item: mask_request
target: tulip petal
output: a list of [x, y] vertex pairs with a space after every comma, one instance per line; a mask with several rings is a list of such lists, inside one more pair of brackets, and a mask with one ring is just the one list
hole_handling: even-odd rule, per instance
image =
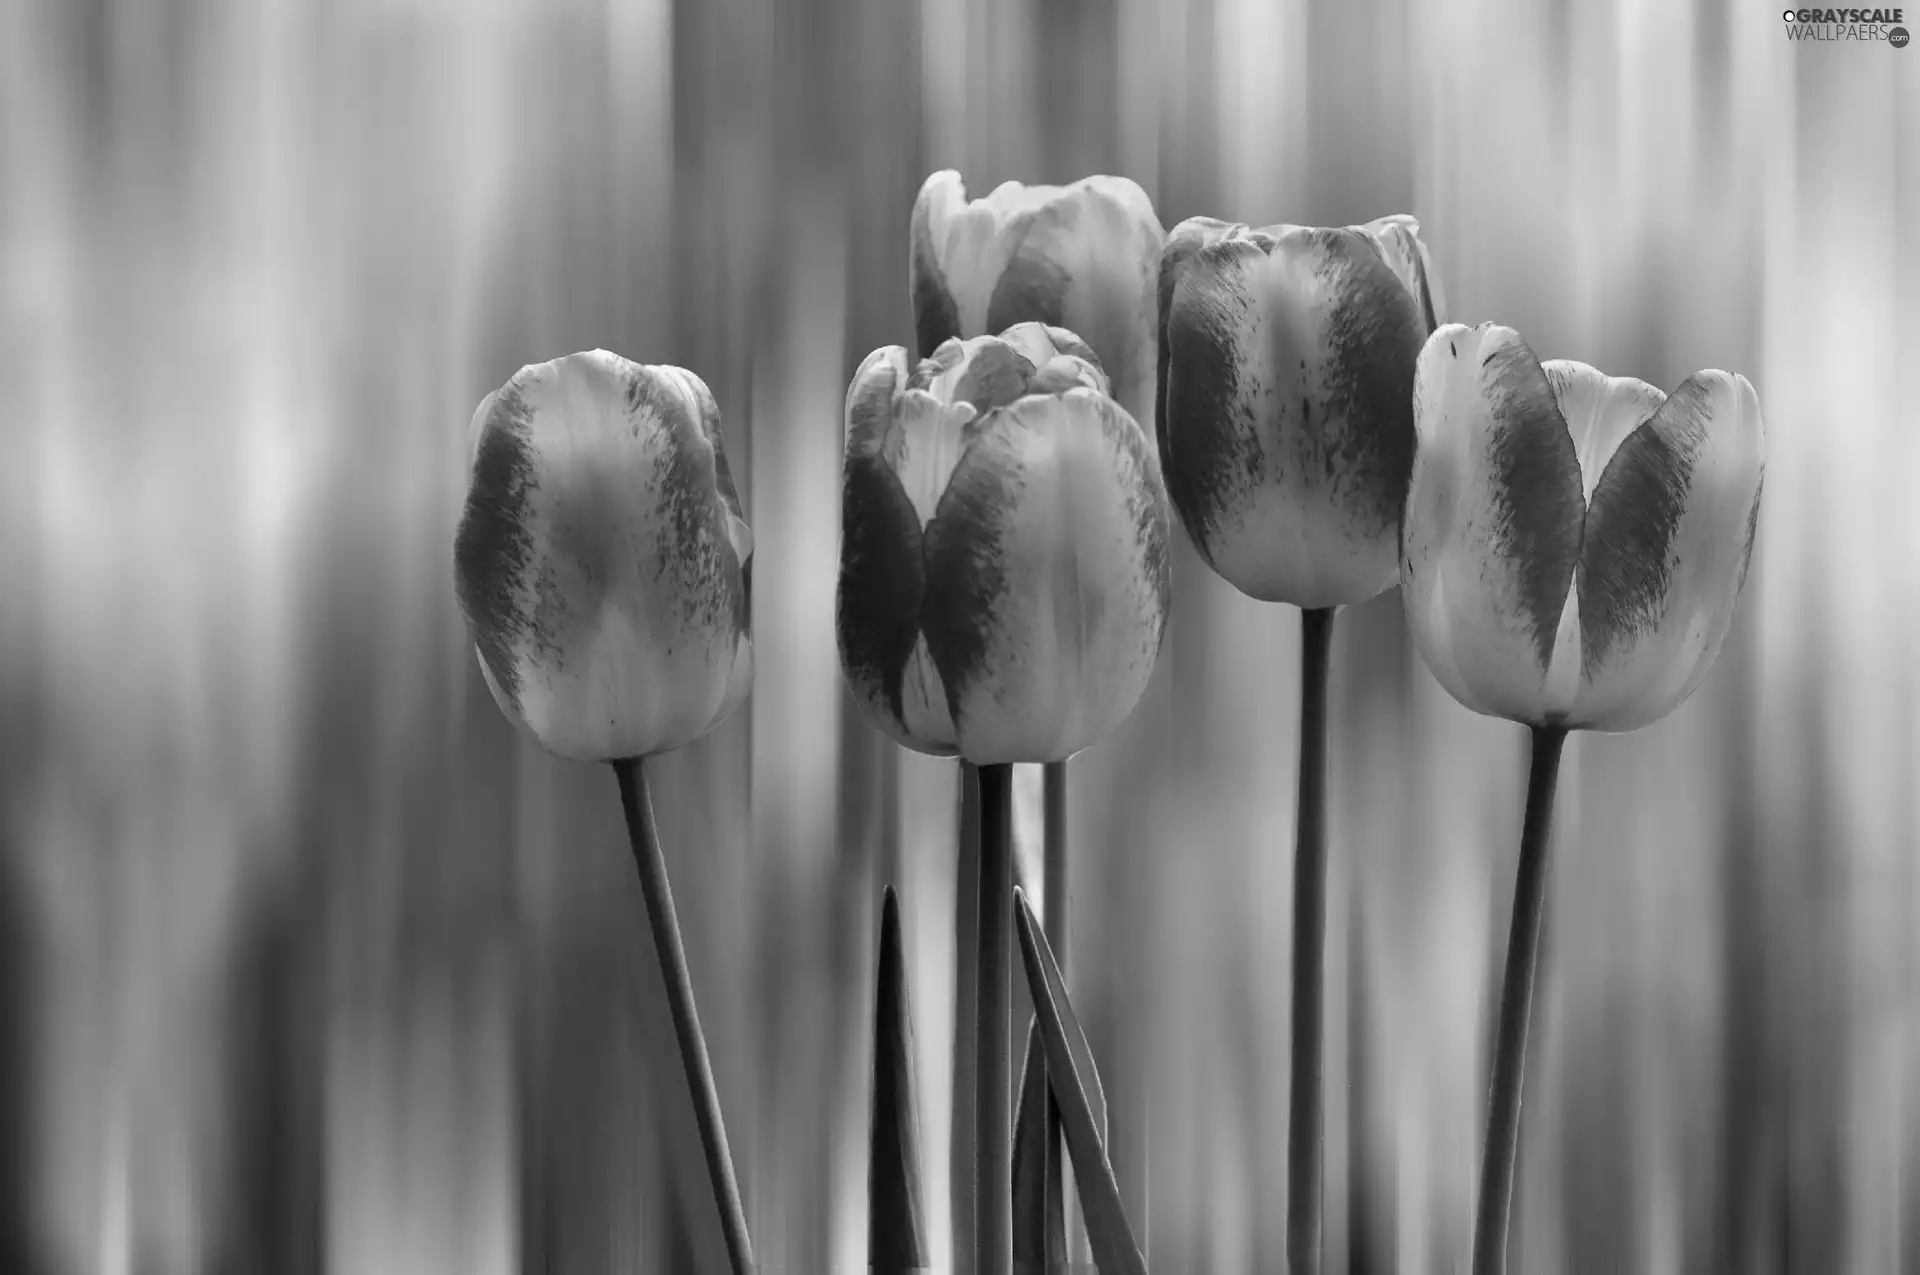
[[1575, 445], [1583, 476], [1583, 498], [1590, 501], [1599, 478], [1623, 439], [1656, 413], [1667, 397], [1660, 389], [1632, 377], [1611, 377], [1586, 364], [1568, 360], [1551, 360], [1541, 364]]
[[1158, 450], [1164, 464], [1168, 455], [1166, 431], [1166, 400], [1171, 342], [1168, 336], [1169, 316], [1177, 283], [1185, 268], [1199, 251], [1222, 238], [1247, 231], [1245, 226], [1208, 217], [1193, 217], [1179, 223], [1169, 235], [1163, 249], [1158, 276], [1157, 315], [1161, 339], [1158, 344], [1155, 434]]
[[847, 447], [843, 475], [841, 560], [836, 602], [836, 629], [843, 668], [851, 691], [890, 736], [911, 747], [921, 748], [909, 725], [905, 683], [919, 638], [918, 628], [925, 583], [921, 517], [885, 454], [892, 428], [894, 388], [906, 371], [905, 351], [892, 346], [871, 356], [862, 366], [849, 391], [847, 407]]
[[972, 336], [1002, 332], [1016, 323], [1032, 321], [1068, 328], [1095, 351], [1117, 399], [1140, 421], [1148, 423], [1155, 412], [1152, 372], [1159, 332], [1154, 304], [1155, 279], [1164, 234], [1145, 191], [1125, 178], [1093, 176], [1064, 187], [1004, 183], [982, 198], [968, 202], [959, 174], [947, 169], [928, 178], [915, 203], [912, 226], [916, 326], [923, 355], [951, 334]]
[[1283, 227], [1268, 238], [1270, 254], [1253, 237], [1227, 237], [1197, 252], [1181, 274], [1170, 311], [1165, 462], [1169, 491], [1197, 545], [1217, 572], [1251, 597], [1311, 607], [1359, 603], [1392, 585], [1396, 568], [1395, 537], [1413, 451], [1411, 407], [1414, 368], [1425, 332], [1414, 300], [1368, 236], [1360, 231]]
[[1150, 377], [1156, 364], [1159, 328], [1156, 302], [1159, 261], [1165, 236], [1147, 196], [1136, 183], [1123, 178], [1096, 175], [1064, 188], [1028, 188], [1029, 198], [1045, 194], [1044, 202], [1009, 216], [999, 238], [1007, 247], [1004, 267], [997, 273], [984, 313], [984, 330], [997, 333], [1019, 322], [1034, 321], [1071, 330], [1098, 355], [1098, 363], [1112, 382], [1112, 395], [1139, 421], [1155, 415], [1155, 390]]
[[1356, 229], [1370, 237], [1394, 272], [1417, 302], [1427, 334], [1448, 321], [1445, 299], [1425, 245], [1419, 236], [1419, 225], [1416, 219], [1405, 213], [1378, 219]]
[[1009, 405], [1026, 394], [1028, 383], [1035, 370], [1035, 363], [1013, 346], [996, 338], [985, 338], [972, 348], [953, 388], [951, 401], [972, 404], [978, 417], [997, 407]]
[[721, 487], [723, 457], [705, 386], [680, 369], [638, 365], [601, 350], [524, 368], [484, 404], [477, 424], [472, 481], [455, 545], [456, 589], [500, 707], [557, 754], [583, 760], [617, 760], [677, 748], [711, 729], [744, 697], [750, 676], [745, 563], [752, 540]]
[[1578, 458], [1547, 377], [1517, 331], [1488, 324], [1472, 329], [1453, 323], [1435, 331], [1420, 354], [1414, 396], [1418, 442], [1402, 531], [1402, 589], [1411, 630], [1429, 666], [1454, 697], [1476, 711], [1540, 725], [1557, 718], [1570, 705], [1548, 695], [1548, 673], [1561, 640], [1579, 554], [1585, 509]]
[[1621, 440], [1597, 483], [1587, 512], [1578, 586], [1583, 645], [1583, 685], [1571, 718], [1574, 724], [1604, 731], [1629, 730], [1656, 720], [1685, 700], [1705, 676], [1725, 637], [1748, 564], [1763, 475], [1764, 434], [1757, 397], [1745, 377], [1708, 370], [1688, 378], [1652, 416]]
[[958, 171], [944, 170], [929, 176], [917, 197], [910, 220], [910, 262], [911, 298], [915, 321], [916, 357], [927, 358], [947, 340], [962, 336], [958, 304], [949, 285], [936, 236], [936, 227], [943, 228], [957, 206], [964, 206], [964, 190]]
[[1109, 382], [1093, 350], [1067, 329], [1028, 322], [1016, 324], [1002, 332], [997, 339], [1020, 352], [1033, 366], [1027, 393], [1059, 394], [1079, 385], [1106, 394], [1110, 392]]
[[490, 687], [506, 714], [519, 718], [520, 670], [514, 652], [525, 624], [521, 604], [524, 582], [539, 571], [530, 506], [540, 478], [531, 440], [531, 410], [518, 388], [511, 384], [503, 391], [490, 392], [476, 411], [471, 428], [472, 474], [469, 493], [456, 541], [456, 584], [459, 603], [474, 632], [477, 653]]
[[1075, 389], [1060, 397], [1030, 396], [980, 419], [926, 533], [927, 587], [920, 625], [945, 690], [962, 754], [977, 764], [1059, 761], [1102, 737], [1130, 713], [1148, 680], [1161, 643], [1169, 598], [1164, 491], [1147, 437], [1114, 401], [1088, 389]]

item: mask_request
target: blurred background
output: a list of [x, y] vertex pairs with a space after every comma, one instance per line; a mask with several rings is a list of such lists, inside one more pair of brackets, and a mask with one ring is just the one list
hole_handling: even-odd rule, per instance
[[[980, 0], [7, 0], [0, 4], [0, 328], [8, 387], [0, 486], [0, 1270], [59, 1275], [708, 1271], [723, 1260], [692, 1125], [610, 773], [549, 758], [512, 731], [483, 688], [452, 597], [450, 557], [472, 407], [521, 365], [592, 347], [695, 369], [716, 391], [756, 532], [758, 687], [746, 711], [654, 770], [663, 837], [760, 1262], [799, 1275], [864, 1269], [868, 1053], [879, 881], [903, 889], [936, 1257], [951, 1263], [957, 848], [955, 767], [885, 747], [841, 689], [832, 631], [843, 388], [868, 349], [909, 343], [906, 217], [923, 176], [952, 165], [971, 187], [1119, 172], [1145, 187], [1167, 228], [1190, 215], [1337, 225], [1407, 210], [1419, 217], [1457, 319], [1516, 325], [1539, 351], [1669, 386], [1705, 366], [1743, 371], [1760, 390], [1771, 448], [1756, 557], [1737, 626], [1703, 691], [1663, 723], [1632, 736], [1576, 736], [1566, 761], [1516, 1209], [1516, 1269], [1532, 1272], [1888, 1272], [1920, 1269], [1920, 954], [1916, 949], [1920, 413], [1912, 398], [1920, 300], [1920, 51], [1789, 40], [1763, 0]], [[1072, 765], [1072, 983], [1113, 1103], [1113, 1158], [1156, 1273], [1283, 1271], [1290, 898], [1299, 618], [1215, 581], [1181, 544], [1175, 625], [1153, 690], [1126, 728]], [[1327, 1227], [1330, 1271], [1443, 1272], [1463, 1266], [1524, 782], [1524, 732], [1458, 708], [1417, 661], [1392, 593], [1339, 617], [1333, 683]]]

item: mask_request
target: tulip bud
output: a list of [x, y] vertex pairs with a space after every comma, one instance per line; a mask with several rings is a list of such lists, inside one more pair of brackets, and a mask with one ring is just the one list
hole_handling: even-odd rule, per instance
[[1756, 392], [1744, 377], [1712, 369], [1689, 376], [1671, 396], [1633, 378], [1611, 378], [1582, 363], [1538, 360], [1517, 332], [1505, 327], [1452, 325], [1436, 330], [1420, 354], [1414, 404], [1418, 440], [1402, 532], [1402, 588], [1412, 633], [1431, 670], [1457, 699], [1477, 712], [1531, 724], [1606, 731], [1628, 731], [1657, 720], [1686, 700], [1706, 675], [1727, 632], [1750, 559], [1763, 478], [1764, 433]]
[[1093, 352], [1069, 331], [1023, 323], [998, 336], [948, 341], [915, 367], [900, 346], [877, 350], [864, 361], [849, 388], [837, 626], [843, 666], [855, 697], [886, 734], [907, 746], [933, 755], [960, 755], [977, 764], [1061, 761], [1113, 730], [1138, 703], [1159, 652], [1169, 600], [1167, 505], [1156, 458], [1144, 432], [1112, 398]]
[[1414, 364], [1425, 338], [1445, 316], [1444, 302], [1413, 218], [1398, 215], [1343, 229], [1277, 226], [1256, 230], [1203, 217], [1176, 226], [1163, 253], [1159, 293], [1163, 330], [1159, 443], [1170, 496], [1199, 552], [1220, 575], [1252, 598], [1318, 608], [1363, 602], [1393, 585], [1397, 567], [1395, 538], [1413, 447], [1411, 400]]
[[1153, 429], [1155, 360], [1159, 329], [1155, 301], [1156, 272], [1165, 235], [1146, 193], [1130, 179], [1094, 175], [1064, 187], [1003, 183], [985, 197], [968, 202], [960, 173], [946, 169], [927, 178], [916, 201], [911, 220], [911, 274], [918, 354], [928, 356], [949, 338], [973, 338], [1030, 322], [1067, 328], [1089, 345], [1112, 382], [1112, 396], [1146, 430]]
[[502, 711], [556, 754], [580, 760], [617, 760], [669, 751], [707, 733], [743, 702], [753, 680], [749, 604], [752, 539], [723, 453], [718, 408], [703, 381], [678, 367], [637, 364], [603, 350], [524, 367], [480, 404], [470, 427], [472, 476], [455, 544], [456, 592], [471, 628], [484, 677]]

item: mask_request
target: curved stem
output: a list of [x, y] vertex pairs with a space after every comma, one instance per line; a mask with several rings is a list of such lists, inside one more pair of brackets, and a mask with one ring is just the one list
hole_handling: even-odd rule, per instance
[[1563, 727], [1534, 727], [1531, 763], [1493, 1065], [1487, 1131], [1481, 1172], [1472, 1259], [1473, 1275], [1504, 1275], [1506, 1255], [1513, 1183], [1516, 1168], [1525, 1055], [1545, 902], [1552, 808], [1560, 759], [1567, 732]]
[[1321, 1268], [1323, 1141], [1323, 1000], [1326, 876], [1325, 819], [1327, 690], [1334, 608], [1302, 610], [1302, 680], [1293, 916], [1292, 1054], [1290, 1088], [1287, 1252], [1290, 1275], [1317, 1275]]
[[654, 819], [642, 759], [626, 759], [611, 763], [618, 781], [623, 811], [649, 917], [678, 1044], [734, 1275], [751, 1275], [754, 1265], [747, 1226], [728, 1146], [716, 1087], [695, 1004], [691, 980]]
[[1012, 839], [1012, 768], [1008, 763], [979, 766], [980, 815], [977, 1017], [975, 1208], [975, 1275], [1010, 1275], [1012, 1265], [1011, 978], [1013, 882]]

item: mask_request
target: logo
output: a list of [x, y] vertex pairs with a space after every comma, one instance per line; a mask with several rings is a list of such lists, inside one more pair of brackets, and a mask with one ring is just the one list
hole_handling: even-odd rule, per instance
[[1895, 49], [1904, 48], [1909, 41], [1909, 33], [1901, 24], [1904, 20], [1904, 9], [1845, 9], [1802, 8], [1784, 10], [1782, 16], [1789, 40], [1821, 42], [1836, 41], [1884, 41]]

